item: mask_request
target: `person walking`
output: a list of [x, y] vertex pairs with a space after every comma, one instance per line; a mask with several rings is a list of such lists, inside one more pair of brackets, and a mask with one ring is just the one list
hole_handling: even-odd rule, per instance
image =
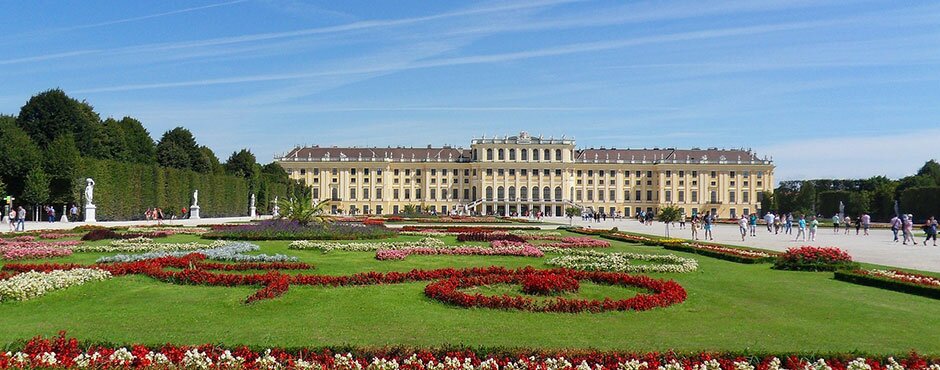
[[73, 204], [72, 205], [70, 209], [70, 218], [71, 222], [77, 222], [78, 220], [78, 209], [77, 205]]
[[871, 218], [869, 214], [866, 213], [861, 216], [860, 221], [862, 227], [864, 232], [864, 235], [867, 236], [869, 235], [870, 224], [871, 222]]
[[776, 235], [778, 235], [781, 228], [782, 227], [781, 222], [781, 217], [779, 214], [775, 214], [774, 217], [773, 221], [774, 233]]
[[698, 240], [698, 229], [699, 225], [698, 218], [697, 216], [692, 216], [690, 222], [690, 226], [693, 240]]
[[802, 236], [802, 241], [806, 242], [806, 227], [807, 225], [806, 220], [804, 215], [801, 215], [799, 220], [798, 223], [798, 233], [795, 239], [795, 240], [799, 240]]
[[833, 226], [834, 234], [838, 234], [840, 226], [841, 218], [839, 214], [835, 214], [832, 218], [832, 222]]
[[686, 218], [685, 214], [681, 214], [683, 215], [680, 215], [680, 230], [683, 229], [685, 229], [686, 223]]
[[711, 214], [707, 214], [703, 217], [704, 239], [709, 240], [713, 240], [712, 221], [713, 221], [712, 216]]
[[21, 206], [19, 206], [17, 210], [17, 218], [16, 231], [25, 231], [25, 226], [26, 210]]
[[843, 220], [844, 230], [844, 234], [847, 235], [848, 235], [850, 231], [850, 227], [852, 219], [847, 215], [846, 215]]
[[766, 225], [768, 232], [769, 233], [773, 232], [772, 228], [773, 228], [774, 215], [772, 212], [768, 212], [764, 217], [764, 221]]
[[786, 235], [792, 235], [793, 218], [792, 213], [788, 213], [784, 222], [785, 232]]
[[914, 246], [917, 244], [912, 232], [913, 228], [913, 218], [911, 214], [906, 214], [908, 215], [904, 215], [902, 222], [903, 222], [902, 231], [903, 229], [903, 239], [902, 244], [907, 245], [907, 241], [910, 240]]
[[902, 225], [901, 220], [897, 215], [890, 220], [891, 228], [891, 230], [893, 234], [893, 240], [895, 243], [899, 241], [898, 234], [898, 233], [901, 229]]
[[748, 232], [748, 225], [749, 221], [746, 215], [742, 214], [738, 221], [739, 229], [739, 230], [741, 234], [741, 240], [744, 241], [746, 236]]
[[811, 241], [815, 241], [815, 239], [819, 223], [816, 216], [813, 216], [811, 220], [809, 231]]
[[855, 227], [856, 235], [860, 235], [861, 228], [862, 224], [862, 216], [860, 215], [856, 218], [855, 223]]
[[9, 224], [10, 232], [14, 231], [16, 227], [17, 217], [17, 213], [16, 211], [12, 206], [8, 215]]
[[937, 242], [938, 222], [934, 216], [931, 216], [927, 221], [924, 227], [924, 230], [926, 234], [926, 240], [922, 243], [926, 246], [929, 240], [933, 239], [933, 246], [937, 246]]

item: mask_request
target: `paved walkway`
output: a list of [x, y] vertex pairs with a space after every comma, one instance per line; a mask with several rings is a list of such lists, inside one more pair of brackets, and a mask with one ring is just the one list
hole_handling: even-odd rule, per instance
[[[790, 247], [807, 245], [814, 246], [833, 246], [846, 250], [856, 261], [936, 272], [940, 272], [940, 246], [934, 247], [929, 242], [927, 247], [920, 244], [916, 246], [893, 243], [893, 233], [887, 229], [872, 229], [869, 236], [856, 235], [853, 228], [847, 236], [841, 231], [836, 235], [831, 228], [820, 228], [817, 233], [816, 241], [794, 241], [797, 230], [793, 228], [793, 235], [774, 234], [767, 231], [766, 226], [758, 225], [757, 237], [748, 237], [742, 242], [737, 225], [718, 224], [714, 230], [714, 242], [753, 247], [770, 250], [783, 251]], [[617, 228], [626, 231], [665, 236], [665, 225], [660, 222], [654, 222], [652, 226], [643, 225], [635, 220], [610, 220], [597, 223], [577, 218], [573, 220], [574, 225], [603, 229]], [[670, 227], [670, 236], [688, 239], [692, 236], [689, 228], [680, 231], [678, 227]], [[568, 218], [548, 218], [547, 221], [568, 225]], [[924, 237], [916, 237], [919, 243], [923, 242]], [[704, 234], [703, 230], [699, 230], [700, 236]]]

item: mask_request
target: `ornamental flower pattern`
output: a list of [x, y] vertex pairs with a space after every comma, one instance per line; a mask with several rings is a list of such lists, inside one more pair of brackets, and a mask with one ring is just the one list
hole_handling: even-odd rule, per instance
[[92, 268], [78, 268], [67, 270], [56, 270], [39, 272], [35, 271], [24, 272], [4, 280], [0, 281], [0, 302], [7, 301], [21, 301], [39, 297], [51, 291], [64, 289], [73, 286], [81, 285], [87, 282], [105, 280], [112, 276], [110, 272]]

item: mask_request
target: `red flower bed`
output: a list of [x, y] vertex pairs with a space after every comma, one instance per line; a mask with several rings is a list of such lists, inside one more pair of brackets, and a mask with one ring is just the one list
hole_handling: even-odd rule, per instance
[[455, 234], [468, 233], [480, 233], [507, 232], [513, 230], [540, 230], [536, 227], [497, 227], [475, 226], [404, 226], [399, 230], [403, 231], [424, 232], [435, 232]]
[[576, 292], [580, 287], [579, 281], [566, 275], [537, 273], [525, 276], [521, 279], [522, 291], [527, 294], [540, 295], [551, 295], [568, 292]]
[[246, 299], [245, 303], [252, 303], [259, 300], [275, 298], [287, 292], [289, 288], [290, 282], [289, 277], [274, 271], [270, 271], [265, 277], [269, 280], [266, 286], [262, 289], [253, 294]]
[[[400, 364], [394, 367], [406, 370], [421, 370], [435, 368], [461, 368], [468, 364], [473, 368], [503, 369], [509, 367], [527, 369], [572, 369], [583, 362], [587, 368], [601, 370], [640, 368], [645, 369], [669, 368], [678, 370], [711, 369], [716, 361], [719, 368], [727, 370], [745, 368], [768, 370], [774, 362], [776, 368], [797, 369], [816, 368], [811, 366], [821, 359], [833, 370], [847, 370], [850, 363], [860, 356], [856, 354], [840, 354], [825, 356], [788, 354], [777, 357], [769, 355], [714, 353], [677, 354], [673, 352], [655, 353], [640, 353], [566, 349], [557, 351], [520, 348], [495, 352], [485, 352], [472, 348], [420, 349], [392, 348], [297, 348], [293, 349], [271, 348], [270, 351], [245, 347], [225, 347], [209, 344], [186, 346], [167, 344], [149, 347], [135, 344], [109, 345], [81, 342], [60, 332], [59, 336], [50, 338], [36, 337], [26, 342], [0, 351], [0, 369], [56, 368], [61, 369], [175, 369], [198, 368], [190, 362], [185, 362], [184, 358], [202, 357], [212, 363], [211, 369], [241, 368], [251, 370], [265, 368], [335, 370], [391, 368], [370, 365], [373, 361]], [[862, 362], [874, 370], [894, 369], [925, 370], [938, 363], [939, 359], [911, 353], [904, 356], [863, 358]], [[228, 364], [222, 355], [226, 353], [244, 360], [241, 365]], [[43, 354], [55, 354], [56, 363], [52, 365], [44, 361]], [[112, 356], [124, 347], [131, 356]], [[436, 364], [456, 363], [456, 366], [430, 366]], [[22, 354], [22, 363], [13, 357]], [[626, 364], [634, 360], [632, 367]], [[87, 363], [76, 363], [81, 359]]]
[[821, 247], [804, 246], [798, 247], [788, 248], [786, 252], [778, 256], [774, 268], [792, 270], [825, 271], [830, 271], [852, 267], [856, 265], [849, 254], [843, 250], [833, 247]]
[[384, 226], [384, 220], [380, 219], [367, 219], [363, 221], [364, 226], [365, 225], [382, 226]]

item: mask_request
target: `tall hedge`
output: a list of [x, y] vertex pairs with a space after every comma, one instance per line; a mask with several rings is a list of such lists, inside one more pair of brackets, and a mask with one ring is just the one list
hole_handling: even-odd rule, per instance
[[929, 186], [927, 187], [916, 187], [907, 189], [902, 192], [899, 206], [901, 213], [910, 213], [914, 215], [915, 221], [921, 222], [931, 216], [940, 217], [940, 186]]
[[[198, 189], [200, 212], [202, 217], [215, 217], [244, 216], [248, 215], [249, 183], [244, 178], [222, 174], [207, 174], [186, 170], [141, 164], [87, 158], [82, 160], [74, 186], [75, 199], [83, 199], [84, 194], [85, 178], [91, 177], [96, 181], [94, 201], [97, 207], [97, 219], [103, 221], [143, 219], [146, 208], [161, 207], [168, 218], [176, 214], [178, 218], [183, 207], [188, 209], [192, 202], [193, 189]], [[263, 205], [276, 195], [284, 198], [287, 185], [278, 183], [268, 183], [263, 179], [266, 192], [264, 200], [258, 199], [258, 212], [264, 214], [270, 208]]]

